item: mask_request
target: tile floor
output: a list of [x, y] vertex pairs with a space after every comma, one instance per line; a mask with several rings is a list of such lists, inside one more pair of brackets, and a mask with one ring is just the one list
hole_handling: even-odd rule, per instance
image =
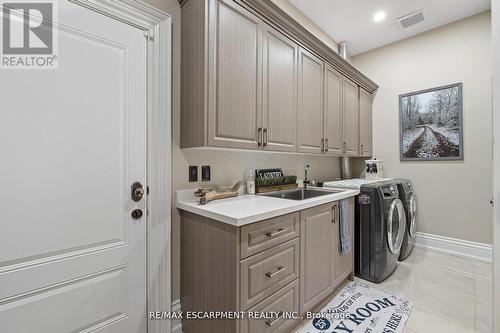
[[446, 254], [422, 248], [416, 247], [410, 256], [404, 261], [398, 263], [397, 269], [392, 276], [378, 285], [358, 278], [355, 279], [372, 287], [394, 295], [403, 295], [413, 301], [413, 309], [405, 328], [404, 333], [429, 333], [433, 332], [448, 333], [469, 333], [473, 332], [486, 333], [492, 333], [493, 301], [492, 264], [478, 261], [465, 257]]
[[417, 247], [406, 261], [400, 262], [394, 274], [381, 284], [374, 284], [360, 279], [358, 280], [380, 290], [396, 295], [401, 294], [412, 300], [414, 306], [409, 320], [405, 329], [404, 333], [425, 332], [457, 333], [468, 332], [492, 332], [492, 318], [493, 314], [492, 305], [492, 265], [463, 257], [445, 254]]

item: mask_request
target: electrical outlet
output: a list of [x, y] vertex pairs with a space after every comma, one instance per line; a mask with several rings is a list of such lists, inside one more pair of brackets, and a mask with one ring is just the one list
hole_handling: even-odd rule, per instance
[[210, 181], [211, 177], [211, 170], [210, 166], [202, 166], [202, 181]]
[[197, 182], [198, 180], [198, 166], [189, 166], [189, 182]]

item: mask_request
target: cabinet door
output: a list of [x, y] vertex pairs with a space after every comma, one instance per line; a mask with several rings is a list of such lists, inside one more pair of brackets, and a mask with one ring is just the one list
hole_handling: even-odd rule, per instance
[[262, 34], [261, 21], [255, 16], [234, 2], [228, 1], [210, 1], [210, 30], [214, 32], [209, 35], [209, 66], [208, 85], [209, 89], [208, 114], [209, 126], [208, 137], [209, 145], [240, 148], [258, 148], [259, 133], [258, 129], [261, 123], [261, 74], [262, 68], [261, 55]]
[[345, 77], [343, 80], [343, 121], [344, 151], [344, 155], [349, 156], [358, 156], [359, 140], [359, 112], [358, 87], [355, 83]]
[[359, 110], [359, 126], [360, 132], [359, 136], [360, 140], [359, 152], [360, 156], [372, 156], [373, 152], [372, 147], [372, 94], [371, 94], [360, 87]]
[[303, 152], [318, 153], [322, 153], [323, 125], [323, 70], [324, 62], [306, 50], [299, 49], [299, 65], [298, 110], [298, 139], [298, 151]]
[[[354, 264], [353, 262], [354, 258], [353, 254], [354, 250], [354, 198], [348, 199], [349, 202], [347, 211], [342, 211], [340, 202], [337, 202], [334, 211], [333, 239], [333, 246], [332, 253], [334, 253], [334, 263], [332, 273], [332, 288], [336, 288], [340, 282], [350, 275], [353, 271]], [[347, 255], [342, 255], [340, 251], [340, 228], [341, 218], [344, 213], [349, 222], [351, 241], [351, 250]]]
[[265, 149], [284, 151], [295, 151], [296, 147], [297, 103], [297, 45], [280, 33], [270, 27], [266, 27], [263, 36], [263, 145]]
[[319, 303], [324, 298], [330, 294], [333, 290], [331, 283], [332, 279], [331, 275], [334, 256], [332, 252], [332, 247], [333, 205], [329, 204], [305, 210], [301, 212], [301, 240], [300, 249], [301, 253], [300, 264], [301, 268], [300, 273], [300, 295], [301, 313], [303, 313]]
[[342, 154], [343, 136], [342, 98], [342, 75], [336, 71], [328, 63], [325, 67], [325, 90], [324, 121], [325, 153], [338, 155]]

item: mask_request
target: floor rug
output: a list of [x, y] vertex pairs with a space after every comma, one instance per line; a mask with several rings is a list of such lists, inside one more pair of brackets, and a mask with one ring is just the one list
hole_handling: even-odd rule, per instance
[[298, 333], [397, 333], [402, 332], [411, 312], [412, 306], [411, 301], [400, 296], [394, 296], [369, 287], [359, 282], [351, 282], [338, 294], [318, 313], [311, 313], [308, 318], [311, 318], [307, 324], [296, 332]]

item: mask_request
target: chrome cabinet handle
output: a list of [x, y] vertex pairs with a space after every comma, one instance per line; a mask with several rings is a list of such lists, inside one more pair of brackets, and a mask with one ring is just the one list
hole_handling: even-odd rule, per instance
[[325, 140], [323, 137], [321, 140], [321, 152], [325, 152]]
[[285, 270], [287, 268], [284, 266], [278, 266], [276, 271], [274, 272], [267, 272], [265, 275], [270, 278], [271, 278]]
[[272, 320], [268, 320], [264, 323], [267, 323], [265, 324], [271, 327], [272, 326], [280, 320], [283, 314], [283, 312], [281, 311], [279, 312], [278, 313], [276, 318]]
[[258, 136], [257, 140], [258, 146], [262, 146], [262, 129], [260, 126], [258, 129]]
[[265, 128], [263, 130], [263, 146], [267, 146], [268, 142], [268, 130], [269, 129]]
[[287, 230], [283, 228], [279, 228], [278, 230], [272, 232], [268, 232], [267, 231], [266, 236], [271, 237], [275, 237], [285, 232]]
[[332, 209], [333, 209], [333, 213], [332, 222], [334, 225], [336, 222], [336, 215], [337, 207], [335, 204]]
[[327, 152], [328, 152], [328, 138], [326, 138], [325, 141], [325, 146], [324, 151]]

